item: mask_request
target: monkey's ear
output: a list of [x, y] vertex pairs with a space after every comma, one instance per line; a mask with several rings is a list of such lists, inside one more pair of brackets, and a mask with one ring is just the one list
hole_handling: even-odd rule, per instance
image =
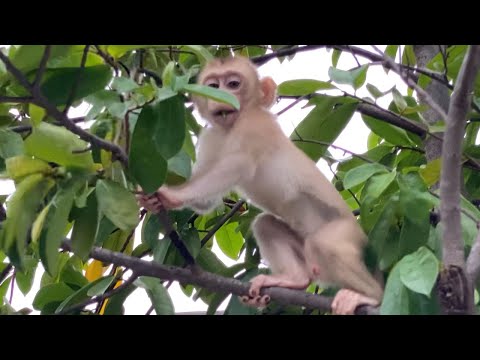
[[275, 103], [276, 97], [276, 92], [277, 86], [273, 79], [270, 77], [265, 77], [260, 80], [260, 83], [262, 94], [261, 104], [266, 107], [269, 108]]

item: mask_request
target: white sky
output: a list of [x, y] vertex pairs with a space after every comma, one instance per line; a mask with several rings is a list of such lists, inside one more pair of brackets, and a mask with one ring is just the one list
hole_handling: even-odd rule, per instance
[[[331, 57], [332, 51], [328, 52], [323, 49], [298, 53], [292, 61], [285, 60], [282, 64], [276, 59], [271, 61], [259, 68], [260, 76], [271, 76], [278, 85], [286, 80], [301, 79], [315, 79], [325, 81], [329, 79], [328, 70], [331, 65]], [[356, 153], [361, 153], [367, 151], [367, 138], [370, 131], [363, 123], [360, 114], [355, 113], [351, 121], [335, 142], [335, 144]], [[381, 66], [370, 66], [365, 84], [370, 83], [376, 86], [381, 91], [385, 91], [396, 85], [401, 94], [406, 94], [406, 85], [392, 72], [386, 74]], [[176, 312], [205, 311], [208, 306], [199, 299], [194, 301], [183, 294], [177, 282], [174, 282], [169, 290]], [[300, 109], [307, 102], [303, 101], [281, 115], [278, 120], [287, 137], [291, 134], [294, 128], [308, 113], [313, 107]], [[126, 314], [144, 314], [149, 308], [151, 303], [143, 289], [137, 289], [125, 302]], [[34, 296], [38, 290], [43, 269], [39, 266], [32, 289], [26, 297], [16, 288], [14, 292], [12, 304], [14, 308], [31, 307]], [[358, 65], [351, 54], [343, 53], [340, 58], [337, 67], [343, 70], [348, 70]], [[14, 190], [13, 183], [9, 181], [0, 181], [0, 194], [9, 194]], [[214, 250], [221, 260], [228, 266], [236, 262], [224, 256], [215, 243]], [[275, 114], [294, 100], [282, 100], [271, 109]], [[71, 112], [70, 116], [84, 116], [89, 109], [81, 106]], [[376, 100], [379, 105], [386, 109], [391, 100], [391, 95]], [[322, 159], [319, 163], [319, 167], [328, 178], [332, 177], [331, 172]], [[333, 156], [339, 159], [349, 156], [341, 151], [330, 149]], [[355, 95], [361, 97], [370, 96], [364, 85]], [[347, 85], [338, 85], [342, 89], [353, 95], [353, 89]], [[140, 232], [136, 231], [136, 244], [140, 243]], [[223, 310], [228, 302], [228, 297], [218, 310]], [[363, 58], [357, 57], [361, 64], [368, 63]], [[361, 46], [370, 51], [374, 50], [369, 46]], [[334, 91], [330, 91], [326, 94], [335, 95]], [[378, 46], [383, 50], [386, 46]]]

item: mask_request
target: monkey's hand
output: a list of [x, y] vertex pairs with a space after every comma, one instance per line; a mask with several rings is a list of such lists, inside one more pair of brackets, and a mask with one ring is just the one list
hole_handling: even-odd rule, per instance
[[177, 199], [170, 189], [166, 187], [162, 187], [154, 193], [149, 195], [146, 194], [140, 189], [136, 195], [136, 198], [140, 206], [144, 208], [153, 213], [158, 213], [162, 208], [167, 209], [175, 208], [180, 207], [183, 203]]
[[377, 306], [379, 303], [379, 301], [369, 297], [363, 295], [351, 290], [345, 289], [340, 289], [337, 293], [332, 303], [332, 313], [336, 315], [354, 315], [356, 308], [360, 305], [368, 305]]
[[156, 193], [157, 197], [165, 209], [173, 209], [181, 207], [184, 203], [180, 200], [178, 195], [176, 194], [174, 190], [165, 186], [162, 186], [162, 187], [158, 189]]

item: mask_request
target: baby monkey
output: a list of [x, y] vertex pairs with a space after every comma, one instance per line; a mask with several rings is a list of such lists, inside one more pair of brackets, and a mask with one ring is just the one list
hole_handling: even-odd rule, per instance
[[200, 84], [224, 90], [236, 96], [240, 104], [240, 110], [235, 110], [232, 106], [199, 96], [192, 97], [200, 114], [209, 122], [209, 126], [202, 130], [198, 142], [198, 155], [190, 180], [179, 186], [161, 186], [153, 196], [138, 195], [139, 204], [156, 213], [162, 208], [169, 209], [188, 207], [200, 213], [207, 213], [215, 208], [222, 200], [222, 196], [233, 189], [264, 211], [254, 220], [253, 230], [261, 255], [269, 264], [272, 275], [259, 275], [252, 279], [248, 297], [243, 297], [242, 301], [251, 306], [265, 307], [269, 300], [268, 296], [260, 296], [261, 288], [274, 286], [305, 290], [311, 282], [340, 286], [332, 304], [332, 313], [337, 314], [354, 314], [356, 307], [361, 304], [379, 305], [384, 290], [369, 272], [363, 261], [363, 251], [367, 238], [351, 211], [336, 189], [320, 171], [314, 162], [292, 143], [276, 122], [276, 116], [269, 111], [276, 98], [276, 83], [269, 77], [259, 79], [256, 67], [249, 59], [241, 57], [216, 58], [205, 66], [197, 79]]

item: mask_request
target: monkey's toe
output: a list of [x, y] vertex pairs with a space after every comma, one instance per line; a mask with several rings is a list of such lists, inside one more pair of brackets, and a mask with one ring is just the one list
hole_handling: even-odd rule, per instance
[[360, 305], [370, 305], [374, 306], [378, 305], [378, 301], [348, 289], [340, 289], [337, 293], [332, 303], [332, 313], [336, 315], [354, 315], [356, 308]]
[[262, 274], [255, 277], [250, 281], [251, 285], [249, 291], [249, 295], [253, 298], [254, 298], [260, 295], [260, 291], [263, 286], [264, 286], [266, 277], [266, 276]]

